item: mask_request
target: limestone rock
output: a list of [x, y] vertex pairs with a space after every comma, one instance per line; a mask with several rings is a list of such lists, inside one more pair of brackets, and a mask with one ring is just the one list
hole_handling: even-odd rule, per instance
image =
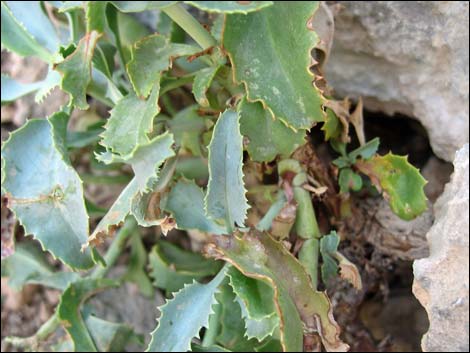
[[326, 79], [339, 96], [363, 96], [366, 108], [390, 113], [399, 112], [418, 118], [428, 132], [435, 155], [452, 162], [455, 151], [462, 147], [469, 139], [469, 3], [462, 1], [451, 2], [445, 1], [429, 2], [421, 1], [403, 2], [383, 1], [377, 2], [357, 1], [340, 1], [332, 9], [340, 8], [335, 17], [335, 33], [333, 47], [326, 69]]
[[428, 233], [427, 238], [430, 248], [430, 257], [415, 261], [413, 266], [415, 278], [413, 289], [414, 294], [425, 308], [428, 314], [430, 323], [429, 330], [422, 340], [422, 347], [424, 351], [469, 351], [469, 145], [467, 144], [457, 152], [454, 164], [454, 172], [451, 182], [447, 184], [443, 193], [434, 206], [435, 220], [434, 224]]

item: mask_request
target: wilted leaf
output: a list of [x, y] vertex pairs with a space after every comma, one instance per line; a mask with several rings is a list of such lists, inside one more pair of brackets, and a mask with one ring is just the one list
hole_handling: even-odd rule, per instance
[[195, 280], [201, 280], [202, 278], [217, 274], [220, 269], [220, 263], [216, 262], [212, 259], [208, 260], [199, 254], [184, 250], [168, 242], [160, 241], [153, 248], [149, 256], [150, 274], [154, 281], [154, 285], [159, 288], [164, 289], [169, 292], [175, 292], [180, 290], [186, 284], [191, 283]]
[[318, 7], [318, 2], [276, 2], [271, 6], [259, 12], [250, 13], [246, 15], [227, 15], [223, 39], [223, 45], [229, 56], [233, 66], [235, 81], [244, 82], [247, 90], [247, 97], [249, 101], [261, 101], [274, 117], [281, 120], [295, 129], [310, 129], [315, 122], [324, 121], [324, 114], [321, 106], [323, 100], [320, 93], [312, 84], [313, 76], [309, 70], [311, 63], [311, 51], [318, 41], [317, 35], [309, 29], [308, 22]]
[[141, 145], [129, 158], [123, 159], [107, 152], [99, 156], [99, 159], [107, 164], [117, 162], [124, 162], [131, 165], [135, 175], [103, 218], [88, 239], [88, 244], [96, 245], [102, 242], [103, 238], [125, 219], [131, 210], [132, 201], [136, 197], [150, 191], [152, 186], [158, 181], [158, 171], [161, 164], [167, 159], [171, 157], [175, 154], [172, 148], [174, 142], [172, 134], [166, 133], [156, 137], [145, 145]]
[[373, 184], [385, 193], [389, 199], [391, 209], [401, 218], [407, 220], [413, 219], [426, 210], [427, 206], [424, 188], [426, 181], [421, 175], [418, 169], [413, 166], [407, 161], [407, 157], [394, 155], [390, 153], [384, 156], [375, 156], [369, 160], [359, 161], [355, 164], [359, 170], [370, 178]]
[[254, 11], [258, 11], [272, 5], [274, 1], [185, 1], [185, 3], [196, 7], [204, 11], [210, 12], [231, 14], [233, 13], [246, 14]]
[[204, 192], [192, 181], [183, 180], [181, 180], [171, 189], [166, 206], [166, 210], [170, 212], [176, 220], [177, 228], [185, 230], [196, 229], [205, 232], [215, 234], [225, 234], [227, 230], [210, 219], [205, 215], [204, 206]]
[[83, 110], [88, 109], [88, 104], [86, 98], [86, 91], [91, 79], [91, 64], [95, 47], [100, 35], [97, 31], [92, 31], [80, 40], [77, 47], [73, 53], [65, 58], [62, 62], [56, 64], [55, 69], [62, 74], [61, 88], [70, 94], [73, 104], [78, 108]]
[[161, 316], [158, 320], [158, 326], [152, 333], [152, 339], [146, 351], [151, 352], [184, 352], [190, 349], [190, 344], [193, 337], [197, 336], [202, 327], [207, 327], [209, 317], [212, 312], [212, 307], [216, 302], [215, 296], [219, 286], [225, 278], [225, 269], [222, 269], [216, 277], [210, 282], [206, 284], [200, 284], [196, 282], [186, 286], [181, 290], [175, 294], [173, 299], [167, 301], [167, 303], [160, 308]]
[[85, 300], [94, 294], [98, 291], [118, 285], [117, 282], [107, 279], [95, 279], [87, 278], [71, 283], [64, 292], [61, 297], [57, 310], [58, 316], [64, 327], [72, 339], [74, 344], [75, 351], [80, 352], [97, 352], [98, 350], [85, 323], [81, 313], [81, 306]]
[[260, 342], [272, 334], [279, 325], [279, 318], [275, 307], [274, 294], [272, 287], [259, 280], [245, 276], [235, 268], [231, 267], [227, 274], [230, 279], [230, 284], [236, 296], [236, 300], [240, 305], [243, 318], [244, 317], [246, 325], [246, 334], [249, 339], [255, 338]]
[[276, 306], [280, 320], [280, 327], [281, 343], [285, 351], [301, 351], [303, 347], [303, 329], [301, 319], [308, 330], [313, 330], [319, 333], [327, 351], [346, 351], [349, 347], [339, 339], [340, 330], [333, 317], [331, 304], [325, 293], [313, 290], [310, 279], [300, 263], [286, 250], [282, 244], [275, 241], [266, 233], [253, 231], [241, 239], [234, 237], [218, 237], [214, 239], [216, 243], [208, 245], [205, 250], [209, 256], [222, 259], [232, 264], [246, 276], [262, 280], [274, 289]]
[[260, 162], [270, 162], [279, 155], [287, 157], [300, 146], [304, 144], [306, 131], [302, 130], [294, 131], [288, 127], [278, 119], [272, 117], [268, 110], [264, 109], [261, 103], [249, 103], [244, 98], [239, 105], [240, 123], [241, 134], [248, 140], [247, 150], [252, 160]]
[[138, 41], [134, 46], [132, 52], [132, 59], [127, 65], [127, 69], [132, 84], [137, 95], [142, 98], [146, 98], [149, 94], [155, 82], [160, 81], [161, 73], [167, 69], [171, 68], [173, 59], [183, 56], [195, 54], [201, 49], [196, 46], [169, 42], [168, 38], [159, 34], [154, 34]]
[[41, 242], [42, 246], [69, 266], [75, 269], [86, 269], [94, 265], [89, 251], [81, 252], [80, 248], [82, 243], [86, 241], [88, 236], [88, 218], [83, 197], [82, 183], [77, 174], [70, 164], [64, 143], [64, 126], [69, 118], [63, 113], [57, 113], [48, 120], [30, 119], [24, 126], [11, 134], [9, 140], [2, 145], [3, 174], [2, 187], [9, 201], [9, 206], [24, 227], [26, 234], [31, 234]]
[[335, 258], [338, 260], [340, 269], [340, 275], [342, 279], [347, 281], [352, 284], [354, 288], [358, 290], [362, 290], [362, 282], [360, 274], [356, 266], [352, 263], [343, 255], [337, 251], [335, 254]]
[[236, 224], [242, 227], [249, 207], [245, 195], [246, 190], [244, 186], [242, 169], [243, 165], [243, 156], [242, 137], [239, 126], [239, 117], [237, 113], [231, 110], [226, 110], [219, 118], [215, 126], [211, 142], [209, 146], [209, 176], [208, 189], [205, 200], [207, 214], [215, 220], [224, 221], [228, 231]]

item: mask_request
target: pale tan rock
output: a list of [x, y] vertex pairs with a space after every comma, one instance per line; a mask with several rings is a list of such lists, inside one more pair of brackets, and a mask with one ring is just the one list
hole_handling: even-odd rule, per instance
[[467, 144], [457, 152], [454, 162], [454, 172], [443, 193], [434, 206], [435, 222], [427, 234], [427, 238], [430, 249], [430, 257], [415, 261], [413, 266], [415, 278], [413, 286], [413, 293], [425, 308], [428, 314], [430, 325], [428, 332], [423, 336], [422, 343], [423, 351], [451, 351], [462, 352], [469, 351], [469, 145]]

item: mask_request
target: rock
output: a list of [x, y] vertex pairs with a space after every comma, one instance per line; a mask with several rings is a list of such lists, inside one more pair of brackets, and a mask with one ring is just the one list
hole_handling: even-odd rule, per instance
[[413, 262], [414, 276], [413, 293], [425, 308], [428, 314], [430, 325], [428, 332], [423, 336], [422, 347], [424, 351], [469, 351], [469, 206], [469, 145], [467, 144], [457, 152], [454, 162], [454, 172], [442, 195], [436, 202], [434, 207], [435, 221], [427, 235], [427, 239], [430, 247], [430, 257]]
[[451, 163], [445, 162], [439, 159], [432, 155], [420, 172], [427, 181], [427, 183], [424, 188], [425, 193], [427, 198], [433, 203], [434, 203], [444, 190], [445, 185], [449, 182], [451, 175], [453, 171], [453, 166]]
[[404, 260], [414, 260], [428, 256], [429, 252], [428, 245], [425, 238], [426, 234], [433, 224], [433, 217], [431, 206], [421, 215], [412, 221], [407, 221], [403, 220], [393, 213], [387, 200], [380, 198], [354, 199], [352, 209], [354, 214], [345, 220], [340, 232], [350, 237], [355, 238], [360, 237], [372, 245], [382, 253], [397, 259]]
[[[338, 95], [355, 97], [363, 96], [366, 109], [383, 111], [391, 115], [396, 112], [412, 116], [419, 120], [426, 129], [436, 156], [452, 162], [455, 151], [469, 141], [469, 3], [461, 1], [451, 2], [446, 1], [430, 2], [421, 1], [405, 2], [382, 1], [378, 2], [356, 1], [341, 1], [335, 19], [335, 33], [333, 47], [326, 69], [326, 79]], [[337, 9], [339, 5], [333, 5], [332, 9]]]

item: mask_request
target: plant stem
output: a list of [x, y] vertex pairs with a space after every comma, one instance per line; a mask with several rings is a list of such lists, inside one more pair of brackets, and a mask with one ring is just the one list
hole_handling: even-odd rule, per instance
[[202, 49], [207, 49], [217, 44], [215, 39], [200, 23], [179, 4], [175, 4], [161, 10], [165, 13], [186, 32], [193, 38]]
[[319, 252], [319, 238], [312, 238], [305, 241], [302, 246], [299, 253], [299, 258], [300, 262], [304, 265], [311, 278], [313, 288], [316, 290], [318, 286], [318, 274]]
[[125, 249], [128, 239], [133, 235], [136, 229], [137, 224], [134, 218], [130, 217], [125, 221], [123, 227], [119, 231], [116, 237], [109, 248], [104, 258], [106, 263], [106, 267], [99, 267], [94, 270], [90, 277], [93, 278], [104, 278], [111, 267], [114, 265], [122, 251]]
[[221, 306], [222, 305], [218, 304], [214, 307], [214, 312], [209, 318], [209, 322], [207, 330], [205, 332], [204, 337], [202, 343], [202, 347], [206, 347], [205, 348], [213, 346], [219, 333], [221, 313]]
[[33, 336], [28, 337], [24, 338], [20, 337], [6, 337], [4, 341], [15, 347], [22, 348], [26, 348], [30, 347], [35, 351], [38, 346], [40, 341], [47, 339], [51, 334], [55, 332], [60, 323], [57, 312], [55, 312], [38, 330]]

